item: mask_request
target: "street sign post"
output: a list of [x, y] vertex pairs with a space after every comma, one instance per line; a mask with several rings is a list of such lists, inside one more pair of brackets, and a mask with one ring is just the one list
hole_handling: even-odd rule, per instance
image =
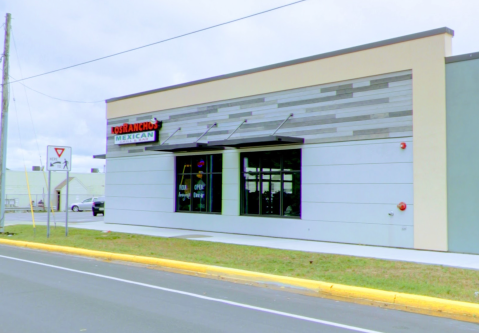
[[71, 157], [72, 153], [71, 151], [71, 147], [53, 146], [47, 146], [47, 171], [71, 171]]
[[68, 236], [68, 217], [69, 177], [69, 171], [71, 171], [72, 153], [71, 147], [60, 146], [56, 146], [49, 145], [47, 148], [47, 161], [46, 165], [48, 173], [48, 204], [47, 227], [47, 239], [50, 235], [50, 222], [51, 200], [51, 171], [66, 171], [66, 202], [65, 209], [66, 207], [65, 230], [65, 235]]

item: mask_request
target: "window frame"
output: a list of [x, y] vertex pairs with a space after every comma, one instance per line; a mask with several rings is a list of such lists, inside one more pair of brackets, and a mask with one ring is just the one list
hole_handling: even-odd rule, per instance
[[[192, 210], [193, 208], [193, 195], [190, 195], [190, 210], [179, 210], [179, 189], [178, 176], [184, 175], [189, 176], [191, 180], [196, 173], [197, 172], [193, 172], [193, 167], [192, 162], [194, 158], [203, 157], [207, 158], [213, 155], [220, 155], [221, 161], [221, 167], [220, 171], [208, 172], [203, 172], [203, 176], [207, 177], [211, 175], [221, 175], [221, 183], [222, 185], [223, 165], [223, 158], [222, 154], [205, 154], [185, 155], [175, 156], [174, 171], [174, 178], [175, 188], [174, 192], [175, 198], [175, 213], [192, 213], [221, 215], [223, 207], [222, 206], [222, 201], [223, 191], [221, 191], [220, 202], [220, 212], [196, 211]], [[189, 173], [178, 172], [177, 168], [179, 159], [189, 158], [191, 166]], [[190, 185], [192, 187], [189, 193], [193, 193], [193, 186], [192, 181]], [[206, 196], [206, 200], [208, 200], [208, 196]]]
[[[265, 152], [263, 151], [240, 152], [239, 164], [240, 172], [239, 176], [240, 178], [240, 216], [248, 216], [272, 218], [302, 219], [302, 195], [301, 191], [302, 179], [302, 149], [296, 149], [276, 150], [272, 151], [280, 153], [280, 171], [262, 171], [262, 159], [259, 157], [258, 172], [246, 172], [244, 165], [244, 157], [250, 154], [261, 154]], [[275, 175], [280, 174], [280, 215], [268, 214], [263, 214], [263, 175]], [[299, 191], [299, 216], [290, 216], [284, 215], [283, 204], [284, 206], [284, 184], [289, 181], [284, 182], [284, 177], [287, 173], [292, 175], [296, 173], [299, 175], [300, 190]], [[258, 205], [259, 213], [257, 214], [245, 213], [245, 188], [247, 179], [246, 179], [245, 174], [254, 175], [257, 182], [259, 182], [259, 190]], [[285, 170], [284, 165], [284, 157], [286, 152], [294, 150], [299, 151], [299, 157], [300, 161], [299, 170]], [[270, 176], [270, 184], [272, 182]]]

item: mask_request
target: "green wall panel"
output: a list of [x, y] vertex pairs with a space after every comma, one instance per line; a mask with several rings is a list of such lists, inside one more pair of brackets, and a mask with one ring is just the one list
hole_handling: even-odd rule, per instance
[[479, 254], [479, 59], [450, 63], [446, 65], [447, 131], [447, 155], [448, 197], [448, 239], [449, 251], [456, 252], [475, 253]]

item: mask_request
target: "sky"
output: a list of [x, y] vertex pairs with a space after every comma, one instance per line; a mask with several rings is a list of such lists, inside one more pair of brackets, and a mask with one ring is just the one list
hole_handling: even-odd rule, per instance
[[[297, 4], [238, 22], [86, 65], [11, 84], [8, 132], [7, 168], [15, 170], [31, 170], [32, 166], [45, 165], [47, 145], [71, 146], [73, 151], [72, 172], [90, 172], [90, 168], [99, 168], [102, 172], [106, 160], [93, 159], [91, 155], [104, 154], [106, 149], [106, 99], [281, 62], [447, 26], [455, 31], [453, 42], [453, 55], [479, 52], [479, 0], [308, 0]], [[294, 0], [104, 0], [0, 0], [0, 27], [5, 20], [5, 13], [12, 13], [12, 37], [10, 51], [10, 76], [16, 79], [31, 76], [158, 41], [293, 2]], [[3, 27], [0, 47], [3, 51]]]

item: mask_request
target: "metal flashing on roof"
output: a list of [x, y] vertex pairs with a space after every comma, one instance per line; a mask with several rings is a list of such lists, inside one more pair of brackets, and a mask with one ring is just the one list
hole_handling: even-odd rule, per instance
[[231, 140], [211, 141], [208, 142], [208, 147], [229, 147], [240, 148], [244, 147], [265, 146], [272, 145], [295, 144], [304, 144], [304, 138], [291, 137], [274, 135], [270, 135], [268, 136], [254, 137], [250, 137], [238, 139]]
[[96, 155], [93, 155], [93, 158], [96, 159], [106, 159], [106, 154], [100, 154]]
[[446, 57], [445, 60], [446, 63], [451, 63], [465, 61], [470, 60], [479, 59], [479, 52], [474, 52], [476, 53], [472, 53], [454, 56]]
[[194, 151], [215, 150], [222, 150], [225, 148], [223, 147], [211, 147], [207, 145], [209, 144], [203, 143], [199, 143], [195, 142], [193, 143], [178, 144], [170, 145], [158, 145], [145, 148], [146, 151], [156, 151], [169, 152], [190, 151]]
[[107, 99], [105, 103], [108, 103], [120, 100], [159, 92], [176, 89], [198, 84], [240, 76], [268, 70], [294, 65], [307, 62], [346, 54], [365, 50], [399, 43], [446, 33], [454, 36], [454, 32], [452, 29], [445, 27], [435, 29], [403, 36], [376, 42], [370, 43], [348, 48], [316, 55], [283, 62], [251, 69], [212, 77], [161, 88], [123, 96]]

